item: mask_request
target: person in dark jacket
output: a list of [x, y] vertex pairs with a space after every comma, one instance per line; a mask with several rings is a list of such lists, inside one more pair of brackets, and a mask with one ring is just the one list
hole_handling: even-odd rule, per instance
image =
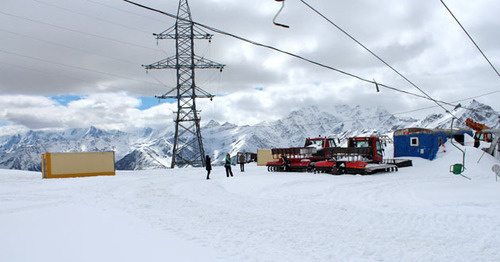
[[289, 171], [290, 168], [288, 167], [290, 167], [289, 162], [286, 156], [283, 154], [282, 156], [283, 164], [285, 171]]
[[210, 173], [212, 168], [211, 165], [211, 160], [209, 156], [210, 155], [206, 155], [205, 163], [207, 172], [207, 178], [206, 178], [208, 181]]
[[240, 167], [240, 171], [243, 172], [244, 172], [245, 156], [245, 154], [240, 154], [239, 159]]
[[231, 168], [231, 158], [229, 154], [227, 154], [225, 160], [225, 164], [226, 174], [228, 178], [230, 176], [233, 177], [233, 174]]

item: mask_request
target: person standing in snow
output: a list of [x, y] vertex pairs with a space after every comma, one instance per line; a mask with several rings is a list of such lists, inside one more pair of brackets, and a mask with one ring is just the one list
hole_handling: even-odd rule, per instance
[[231, 158], [229, 154], [227, 154], [225, 160], [225, 164], [226, 174], [228, 178], [230, 176], [233, 177], [233, 174], [231, 168]]
[[244, 172], [245, 156], [245, 154], [240, 154], [239, 160], [240, 166], [240, 171], [243, 172]]
[[212, 168], [211, 167], [211, 160], [209, 156], [210, 155], [206, 155], [205, 163], [207, 172], [207, 178], [206, 178], [208, 181], [210, 173]]
[[289, 163], [287, 158], [283, 153], [282, 156], [283, 166], [285, 171], [289, 171]]

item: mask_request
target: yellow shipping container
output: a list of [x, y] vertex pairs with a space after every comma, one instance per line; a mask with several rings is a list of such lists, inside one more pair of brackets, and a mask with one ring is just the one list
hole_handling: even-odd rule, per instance
[[81, 177], [107, 175], [115, 175], [115, 171], [114, 152], [86, 152], [82, 153], [46, 153], [42, 155], [42, 178], [58, 178]]
[[267, 162], [272, 161], [273, 161], [273, 157], [270, 149], [258, 149], [257, 152], [257, 158], [258, 162], [257, 165], [260, 166], [266, 166]]

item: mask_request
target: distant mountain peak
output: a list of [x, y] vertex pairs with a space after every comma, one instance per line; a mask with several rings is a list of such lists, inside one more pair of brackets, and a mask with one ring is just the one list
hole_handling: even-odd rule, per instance
[[[465, 122], [467, 118], [471, 118], [473, 120], [477, 122], [482, 123], [492, 128], [496, 128], [500, 127], [500, 117], [498, 113], [490, 106], [479, 102], [473, 99], [467, 106], [456, 106], [451, 113], [457, 118], [454, 122], [454, 126], [459, 127], [465, 128], [466, 126]], [[446, 113], [440, 113], [438, 114], [432, 114], [428, 116], [418, 123], [420, 127], [433, 128], [451, 128], [452, 116]]]
[[219, 124], [218, 122], [214, 120], [210, 120], [210, 122], [206, 124], [203, 128], [211, 128], [218, 127], [220, 126], [220, 122]]
[[[222, 164], [226, 152], [233, 154], [240, 152], [257, 152], [257, 149], [267, 149], [275, 147], [291, 147], [302, 146], [306, 137], [327, 136], [342, 138], [353, 136], [367, 136], [375, 134], [388, 134], [397, 129], [411, 127], [434, 128], [449, 128], [451, 124], [451, 115], [443, 113], [432, 114], [420, 120], [409, 117], [401, 117], [390, 114], [384, 107], [365, 107], [357, 105], [339, 105], [328, 110], [315, 106], [294, 110], [287, 116], [275, 121], [265, 122], [252, 126], [240, 126], [227, 122], [221, 124], [212, 120], [201, 128], [205, 152], [212, 157], [214, 165]], [[87, 128], [76, 128], [59, 131], [31, 131], [11, 136], [0, 137], [0, 168], [10, 168], [40, 171], [40, 154], [47, 152], [115, 151], [117, 169], [141, 169], [164, 168], [169, 166], [173, 145], [174, 130], [172, 126], [164, 127], [147, 127], [129, 131], [104, 130], [91, 126]], [[465, 119], [470, 117], [475, 121], [485, 124], [493, 128], [499, 128], [500, 115], [489, 106], [474, 100], [467, 105], [455, 108], [453, 114], [459, 119], [455, 122], [457, 127], [464, 126]]]
[[238, 127], [237, 125], [229, 122], [226, 122], [222, 124], [222, 127], [226, 127], [226, 128], [228, 127], [233, 128]]

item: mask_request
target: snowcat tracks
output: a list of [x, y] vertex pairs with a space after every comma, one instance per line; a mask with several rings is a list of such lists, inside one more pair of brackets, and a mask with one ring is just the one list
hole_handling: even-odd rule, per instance
[[412, 160], [408, 159], [386, 159], [382, 161], [384, 162], [382, 163], [387, 164], [392, 164], [397, 166], [398, 167], [408, 167], [412, 166]]
[[377, 173], [382, 172], [388, 173], [386, 172], [397, 172], [398, 170], [398, 166], [393, 164], [382, 164], [375, 167], [369, 167], [365, 168], [364, 173], [361, 174], [364, 175], [373, 174]]

